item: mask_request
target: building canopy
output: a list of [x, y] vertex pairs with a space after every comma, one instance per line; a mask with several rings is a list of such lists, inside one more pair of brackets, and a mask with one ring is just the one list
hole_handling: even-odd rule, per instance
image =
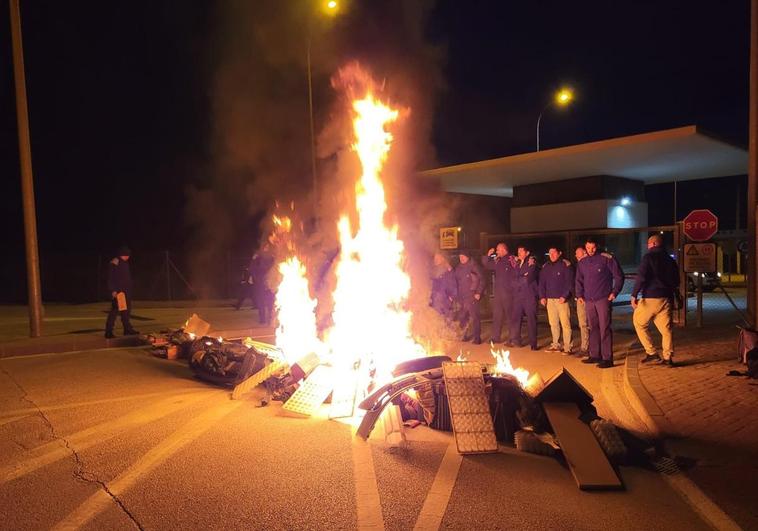
[[511, 197], [516, 186], [565, 180], [596, 175], [606, 175], [639, 180], [646, 184], [691, 180], [747, 174], [748, 154], [745, 149], [705, 133], [693, 125], [678, 128], [605, 140], [428, 170], [419, 173], [422, 178], [438, 179], [445, 191]]

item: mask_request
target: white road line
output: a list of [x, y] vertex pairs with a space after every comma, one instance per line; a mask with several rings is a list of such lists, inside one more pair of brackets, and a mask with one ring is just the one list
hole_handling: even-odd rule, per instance
[[[105, 422], [64, 437], [70, 446], [78, 452], [106, 441], [125, 431], [138, 427], [181, 410], [198, 401], [223, 392], [219, 391], [214, 393], [204, 392], [171, 397], [113, 420]], [[29, 450], [20, 461], [0, 467], [0, 485], [26, 475], [47, 465], [57, 461], [71, 456], [71, 451], [60, 438]]]
[[451, 441], [446, 451], [414, 527], [415, 531], [439, 530], [456, 481], [463, 456], [457, 452], [456, 444]]
[[357, 512], [357, 529], [384, 530], [384, 523], [381, 505], [373, 463], [370, 443], [353, 435], [352, 452]]
[[[55, 405], [40, 405], [39, 409], [46, 413], [48, 412], [107, 403], [126, 401], [159, 396], [178, 396], [183, 394], [202, 391], [204, 387], [199, 387], [176, 391], [167, 391], [147, 393], [94, 400]], [[7, 417], [22, 417], [38, 413], [38, 408], [25, 408], [0, 412], [0, 423], [4, 422]]]
[[[153, 471], [173, 455], [206, 432], [224, 417], [242, 405], [243, 401], [228, 401], [203, 412], [181, 428], [177, 430], [150, 450], [133, 465], [120, 474], [112, 481], [106, 485], [113, 496], [119, 497], [129, 490], [142, 477]], [[52, 529], [57, 530], [68, 530], [79, 529], [115, 503], [112, 497], [102, 490], [98, 490], [76, 509], [69, 514]]]
[[[715, 529], [722, 530], [741, 530], [740, 526], [735, 522], [694, 483], [682, 471], [673, 474], [659, 473], [670, 487], [681, 496], [684, 500], [703, 521]], [[624, 383], [617, 380], [621, 373], [616, 374], [617, 370], [603, 371], [602, 380], [602, 390], [607, 402], [615, 417], [621, 421], [628, 422], [636, 426], [636, 430], [641, 433], [649, 433], [649, 428], [641, 421], [636, 413], [622, 398], [620, 388]], [[634, 426], [622, 426], [628, 429], [634, 429]]]

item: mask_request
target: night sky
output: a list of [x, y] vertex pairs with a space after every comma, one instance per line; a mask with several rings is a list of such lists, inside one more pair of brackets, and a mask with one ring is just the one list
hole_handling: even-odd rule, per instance
[[[309, 4], [302, 0], [249, 2], [181, 2], [162, 0], [123, 2], [21, 2], [41, 257], [58, 253], [108, 253], [122, 241], [144, 251], [173, 248], [192, 231], [202, 232], [186, 211], [204, 208], [204, 193], [227, 182], [254, 182], [245, 193], [255, 199], [255, 190], [306, 183], [308, 147], [303, 37]], [[351, 0], [337, 20], [313, 25], [316, 128], [322, 129], [334, 98], [328, 76], [345, 61], [355, 56], [397, 85], [410, 78], [404, 90], [418, 99], [420, 136], [428, 136], [429, 154], [419, 158], [419, 169], [533, 151], [535, 120], [555, 89], [566, 82], [575, 88], [578, 100], [568, 110], [548, 110], [542, 122], [542, 148], [547, 148], [693, 124], [740, 144], [747, 145], [749, 1], [524, 2], [443, 0], [422, 2]], [[6, 4], [0, 11], [0, 110], [0, 154], [5, 273], [12, 264], [23, 263], [23, 237], [8, 13]], [[232, 248], [248, 246], [269, 195], [262, 193], [228, 223], [239, 228], [225, 235], [224, 244]], [[254, 152], [270, 159], [265, 166], [227, 156], [246, 142], [262, 142]], [[229, 141], [230, 117], [243, 117], [246, 134]], [[248, 85], [226, 95], [239, 75], [226, 75], [242, 64]], [[723, 193], [733, 205], [736, 183]], [[702, 195], [694, 184], [688, 196]]]

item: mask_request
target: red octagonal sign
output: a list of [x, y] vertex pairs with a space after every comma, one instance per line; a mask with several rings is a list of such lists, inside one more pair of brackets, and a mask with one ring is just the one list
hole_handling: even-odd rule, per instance
[[698, 209], [690, 212], [683, 220], [683, 227], [685, 235], [692, 240], [697, 241], [704, 241], [710, 239], [718, 230], [718, 220], [717, 216], [707, 209]]

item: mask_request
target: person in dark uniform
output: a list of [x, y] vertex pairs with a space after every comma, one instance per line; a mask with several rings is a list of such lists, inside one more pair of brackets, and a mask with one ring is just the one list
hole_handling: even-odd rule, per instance
[[484, 287], [483, 277], [477, 265], [470, 259], [470, 255], [462, 250], [459, 254], [459, 264], [455, 270], [455, 276], [457, 283], [459, 300], [462, 309], [460, 319], [460, 324], [466, 330], [462, 341], [469, 341], [473, 339], [473, 344], [481, 344], [481, 329], [480, 302]]
[[252, 279], [255, 303], [259, 313], [259, 324], [270, 325], [273, 316], [274, 294], [269, 285], [268, 275], [274, 264], [274, 258], [271, 252], [269, 244], [265, 244], [258, 252], [254, 254], [248, 268]]
[[516, 259], [508, 251], [507, 245], [501, 241], [495, 248], [489, 249], [487, 255], [481, 258], [482, 264], [486, 271], [494, 271], [495, 275], [493, 301], [493, 319], [490, 342], [495, 343], [500, 343], [502, 328], [505, 323], [506, 335], [505, 343], [510, 343], [510, 321], [512, 310], [513, 288], [516, 271]]
[[432, 287], [430, 301], [430, 305], [439, 313], [448, 320], [452, 318], [453, 303], [457, 295], [457, 287], [455, 275], [446, 257], [440, 253], [435, 253], [434, 258], [434, 266], [432, 276]]
[[[130, 321], [132, 281], [128, 262], [131, 253], [128, 247], [123, 246], [117, 251], [117, 256], [112, 259], [108, 265], [107, 284], [111, 299], [111, 306], [105, 325], [105, 337], [109, 339], [115, 337], [113, 330], [115, 324], [116, 316], [120, 315], [125, 335], [136, 335], [140, 333], [132, 327]], [[122, 309], [119, 309], [119, 300], [121, 300]]]
[[[639, 339], [647, 354], [642, 363], [659, 360], [665, 365], [673, 366], [673, 349], [672, 318], [674, 299], [678, 294], [680, 279], [678, 267], [675, 261], [667, 252], [661, 234], [653, 234], [648, 240], [647, 244], [649, 251], [642, 259], [631, 295], [631, 304], [634, 310], [633, 323]], [[652, 319], [663, 338], [661, 355], [657, 354], [649, 330], [649, 324]], [[637, 299], [641, 293], [642, 299]]]
[[239, 286], [238, 300], [235, 305], [235, 310], [240, 310], [244, 302], [248, 298], [250, 298], [253, 304], [255, 303], [252, 283], [252, 278], [250, 274], [249, 266], [245, 266], [242, 271]]
[[612, 315], [612, 303], [623, 288], [624, 276], [621, 267], [615, 257], [607, 253], [597, 253], [597, 243], [589, 239], [585, 245], [587, 256], [578, 262], [575, 283], [575, 293], [579, 303], [584, 303], [590, 329], [589, 346], [589, 357], [582, 360], [583, 363], [595, 363], [601, 368], [608, 368], [613, 367], [613, 347], [611, 323]]
[[536, 260], [525, 247], [519, 247], [517, 252], [518, 256], [515, 271], [515, 276], [513, 292], [514, 296], [513, 311], [511, 321], [510, 344], [507, 346], [522, 346], [521, 339], [521, 325], [523, 317], [526, 317], [529, 343], [531, 350], [537, 350], [537, 323], [538, 277]]
[[[549, 261], [544, 264], [539, 274], [539, 289], [540, 303], [546, 307], [552, 338], [548, 351], [555, 352], [563, 351], [566, 355], [571, 354], [572, 337], [569, 300], [574, 287], [574, 271], [570, 261], [562, 258], [562, 251], [554, 246], [548, 250]], [[563, 334], [563, 348], [560, 342], [561, 330]]]

